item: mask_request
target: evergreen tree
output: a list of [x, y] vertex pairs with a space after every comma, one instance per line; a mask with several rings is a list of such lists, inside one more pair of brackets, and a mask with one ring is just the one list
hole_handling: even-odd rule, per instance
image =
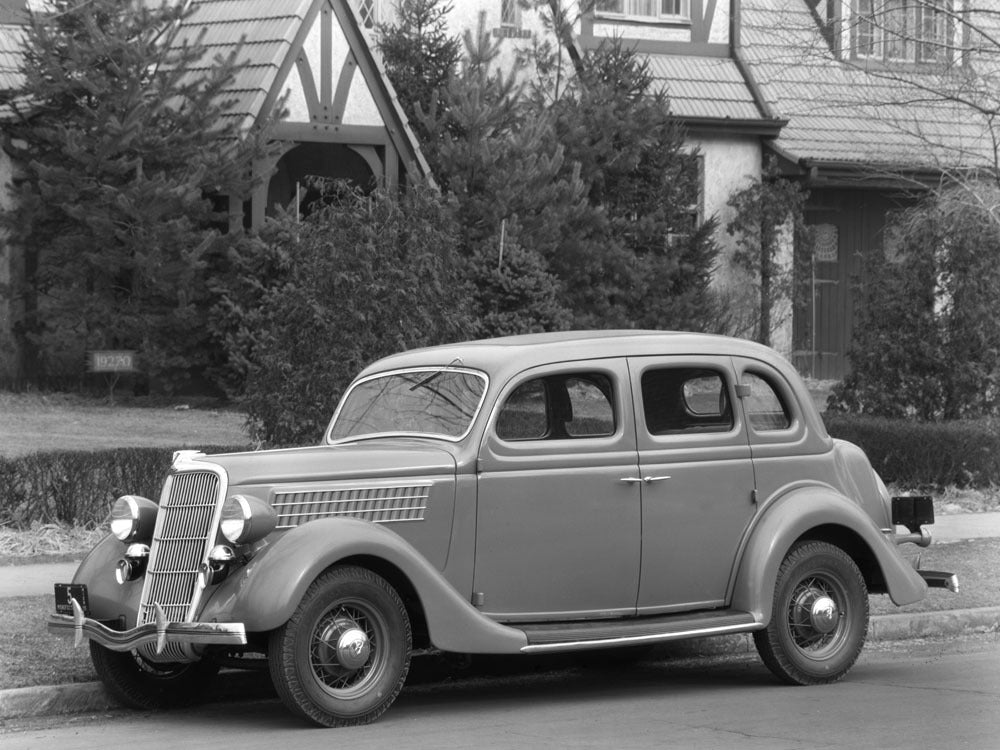
[[399, 96], [401, 106], [422, 141], [427, 137], [419, 113], [438, 108], [441, 94], [457, 68], [461, 55], [461, 41], [447, 32], [447, 16], [453, 5], [437, 0], [400, 0], [396, 23], [380, 25], [378, 45], [389, 76]]
[[556, 138], [565, 150], [565, 164], [572, 165], [588, 188], [588, 201], [595, 217], [590, 233], [565, 246], [550, 264], [564, 281], [578, 326], [626, 326], [704, 330], [712, 326], [719, 313], [709, 285], [719, 249], [713, 239], [715, 220], [698, 223], [699, 169], [698, 155], [685, 145], [683, 127], [670, 115], [669, 101], [661, 91], [655, 91], [647, 63], [617, 41], [607, 42], [580, 59], [572, 88], [551, 105], [536, 97], [537, 106], [546, 106], [554, 113]]
[[207, 196], [246, 192], [252, 147], [240, 138], [222, 93], [236, 71], [235, 56], [206, 65], [198, 43], [170, 45], [170, 35], [187, 13], [184, 3], [165, 2], [156, 8], [140, 0], [53, 0], [43, 13], [32, 13], [26, 32], [22, 90], [13, 93], [17, 120], [9, 127], [24, 177], [15, 195], [15, 207], [1, 217], [26, 260], [19, 290], [26, 310], [18, 329], [28, 376], [81, 370], [84, 350], [98, 348], [139, 349], [145, 370], [168, 386], [203, 368], [209, 347], [203, 346], [207, 303], [206, 276], [218, 234], [210, 225], [217, 217]]
[[560, 329], [569, 324], [561, 282], [551, 273], [548, 260], [567, 239], [567, 227], [586, 221], [585, 187], [570, 171], [564, 170], [562, 150], [552, 139], [551, 120], [526, 106], [525, 88], [513, 72], [497, 69], [498, 43], [489, 35], [481, 18], [477, 31], [468, 30], [463, 37], [465, 56], [461, 67], [441, 93], [440, 102], [420, 117], [426, 137], [423, 146], [435, 177], [454, 205], [463, 255], [472, 261], [469, 266], [480, 306], [481, 335]]

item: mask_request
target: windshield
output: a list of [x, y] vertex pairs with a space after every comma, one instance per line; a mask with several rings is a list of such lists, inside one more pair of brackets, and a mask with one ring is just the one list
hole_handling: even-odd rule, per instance
[[470, 430], [485, 393], [488, 378], [481, 372], [455, 368], [421, 368], [412, 370], [393, 372], [369, 378], [358, 383], [346, 394], [338, 410], [329, 435], [331, 441], [355, 437], [385, 434], [399, 434], [432, 436], [455, 440], [461, 439]]

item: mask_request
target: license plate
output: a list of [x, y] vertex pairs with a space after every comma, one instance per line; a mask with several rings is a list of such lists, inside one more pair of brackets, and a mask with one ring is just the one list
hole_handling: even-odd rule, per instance
[[76, 600], [83, 610], [85, 616], [90, 616], [88, 592], [85, 584], [60, 584], [58, 583], [54, 585], [55, 609], [57, 614], [71, 615], [75, 614], [71, 602], [71, 598]]

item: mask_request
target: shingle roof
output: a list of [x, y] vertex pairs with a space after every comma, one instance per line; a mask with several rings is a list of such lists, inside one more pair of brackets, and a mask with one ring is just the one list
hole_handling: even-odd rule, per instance
[[[777, 148], [793, 158], [826, 162], [898, 165], [921, 168], [973, 166], [993, 153], [985, 121], [968, 107], [954, 104], [928, 93], [970, 84], [964, 77], [969, 68], [932, 72], [877, 70], [867, 71], [834, 58], [804, 0], [743, 0], [741, 53], [765, 98], [776, 114], [790, 121], [774, 142]], [[910, 85], [899, 79], [910, 74]]]
[[279, 69], [291, 50], [297, 32], [315, 0], [194, 0], [190, 17], [182, 23], [172, 40], [172, 45], [201, 43], [207, 51], [198, 63], [190, 67], [192, 74], [199, 74], [210, 68], [218, 56], [225, 58], [239, 48], [237, 63], [245, 63], [224, 93], [232, 99], [231, 116], [238, 118], [245, 127], [256, 121], [275, 83]]
[[659, 54], [650, 54], [643, 56], [649, 61], [649, 69], [656, 82], [661, 85], [669, 97], [673, 114], [684, 118], [746, 120], [762, 120], [763, 115], [736, 63], [733, 59]]

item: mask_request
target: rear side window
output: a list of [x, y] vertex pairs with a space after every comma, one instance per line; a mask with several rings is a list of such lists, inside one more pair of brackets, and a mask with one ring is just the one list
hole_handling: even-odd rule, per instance
[[790, 428], [792, 423], [788, 409], [773, 386], [766, 378], [751, 372], [745, 372], [742, 378], [743, 386], [749, 386], [750, 394], [742, 399], [747, 420], [753, 430], [757, 432], [778, 431]]
[[642, 374], [641, 383], [644, 415], [647, 431], [653, 435], [728, 431], [734, 427], [733, 411], [724, 375], [720, 371], [704, 368], [679, 367], [651, 369]]
[[496, 431], [501, 440], [511, 441], [605, 437], [614, 434], [617, 422], [611, 380], [601, 373], [569, 373], [542, 377], [528, 381], [516, 388], [503, 404], [498, 417]]

